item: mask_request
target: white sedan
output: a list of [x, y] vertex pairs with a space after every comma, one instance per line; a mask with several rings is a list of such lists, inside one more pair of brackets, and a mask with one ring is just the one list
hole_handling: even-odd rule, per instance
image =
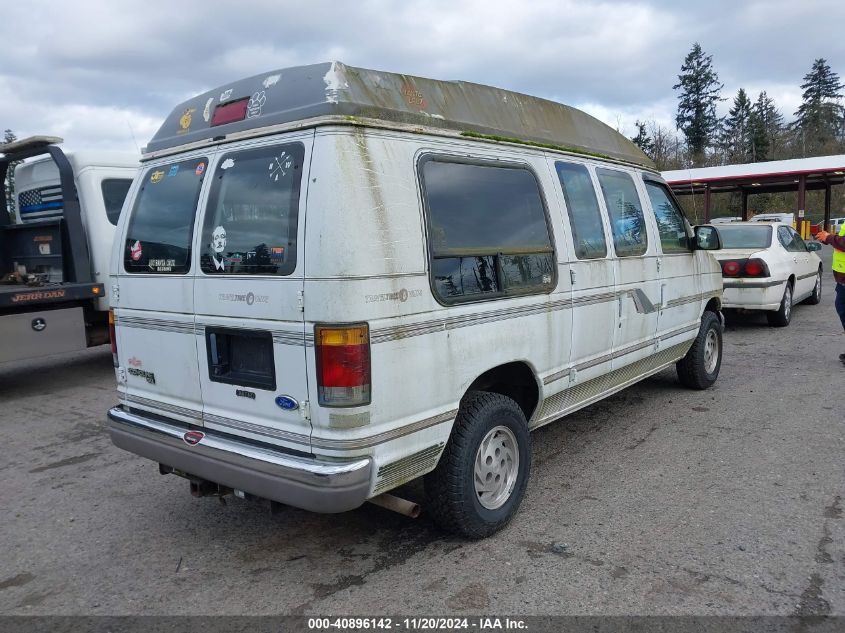
[[770, 325], [781, 327], [789, 325], [793, 304], [802, 301], [812, 304], [819, 304], [822, 288], [822, 262], [814, 251], [821, 250], [818, 243], [807, 244], [790, 225], [778, 222], [739, 222], [716, 225], [722, 244], [722, 250], [711, 251], [721, 265], [723, 276], [723, 308], [765, 311]]

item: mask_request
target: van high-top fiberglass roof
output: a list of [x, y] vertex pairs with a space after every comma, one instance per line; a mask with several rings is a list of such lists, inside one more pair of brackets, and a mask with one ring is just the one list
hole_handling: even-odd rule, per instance
[[152, 154], [184, 145], [209, 143], [235, 133], [244, 133], [261, 128], [281, 129], [324, 122], [341, 122], [349, 118], [442, 129], [467, 135], [483, 135], [492, 139], [552, 146], [557, 149], [606, 157], [655, 169], [652, 161], [626, 137], [588, 114], [563, 104], [502, 89], [461, 81], [443, 81], [348, 66], [338, 61], [272, 71], [230, 83], [185, 101], [173, 110], [145, 149]]

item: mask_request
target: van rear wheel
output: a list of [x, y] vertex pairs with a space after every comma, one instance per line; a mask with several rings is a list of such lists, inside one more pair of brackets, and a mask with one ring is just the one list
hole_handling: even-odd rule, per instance
[[472, 539], [480, 539], [491, 535], [506, 525], [516, 512], [524, 496], [530, 472], [531, 454], [531, 438], [524, 413], [514, 400], [502, 394], [478, 391], [469, 393], [463, 400], [449, 440], [437, 466], [424, 480], [427, 500], [426, 508], [442, 528]]
[[700, 390], [707, 389], [715, 383], [720, 370], [722, 354], [722, 326], [719, 317], [710, 311], [704, 313], [698, 335], [684, 358], [676, 363], [676, 369], [680, 382], [687, 387]]

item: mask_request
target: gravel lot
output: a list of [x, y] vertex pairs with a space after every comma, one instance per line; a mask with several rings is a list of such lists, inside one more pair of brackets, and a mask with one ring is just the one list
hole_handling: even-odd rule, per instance
[[235, 499], [191, 498], [186, 480], [157, 474], [157, 465], [114, 448], [104, 432], [105, 412], [115, 401], [110, 353], [107, 349], [0, 367], [0, 471], [4, 485], [0, 506], [0, 614], [437, 614], [454, 613], [571, 614], [845, 614], [845, 415], [845, 369], [837, 359], [845, 344], [834, 310], [831, 276], [827, 272], [823, 304], [797, 307], [789, 329], [770, 329], [762, 316], [729, 319], [721, 376], [715, 387], [705, 392], [686, 391], [669, 370], [536, 433], [530, 492], [515, 520], [505, 531], [483, 542], [465, 542], [439, 532], [424, 516], [414, 521], [369, 505], [344, 515], [316, 515], [290, 508], [272, 517], [264, 506]]

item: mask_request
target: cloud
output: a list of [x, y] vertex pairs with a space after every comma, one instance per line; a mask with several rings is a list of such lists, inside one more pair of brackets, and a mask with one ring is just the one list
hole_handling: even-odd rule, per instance
[[21, 135], [63, 132], [75, 145], [134, 149], [129, 124], [142, 147], [173, 106], [191, 96], [242, 77], [285, 67], [338, 59], [349, 64], [439, 78], [487, 83], [580, 106], [631, 135], [634, 119], [648, 118], [672, 126], [676, 101], [673, 86], [683, 59], [695, 40], [712, 56], [729, 100], [741, 86], [754, 96], [765, 88], [789, 119], [800, 101], [799, 83], [816, 57], [826, 57], [836, 72], [845, 73], [845, 41], [840, 32], [845, 19], [845, 2], [828, 0], [796, 2], [784, 0], [685, 2], [665, 0], [598, 1], [550, 0], [516, 4], [499, 0], [409, 0], [400, 4], [383, 0], [362, 0], [356, 3], [237, 0], [206, 0], [200, 5], [149, 0], [143, 4], [86, 0], [60, 3], [34, 0], [9, 4], [0, 23], [0, 90], [0, 128], [10, 127]]

